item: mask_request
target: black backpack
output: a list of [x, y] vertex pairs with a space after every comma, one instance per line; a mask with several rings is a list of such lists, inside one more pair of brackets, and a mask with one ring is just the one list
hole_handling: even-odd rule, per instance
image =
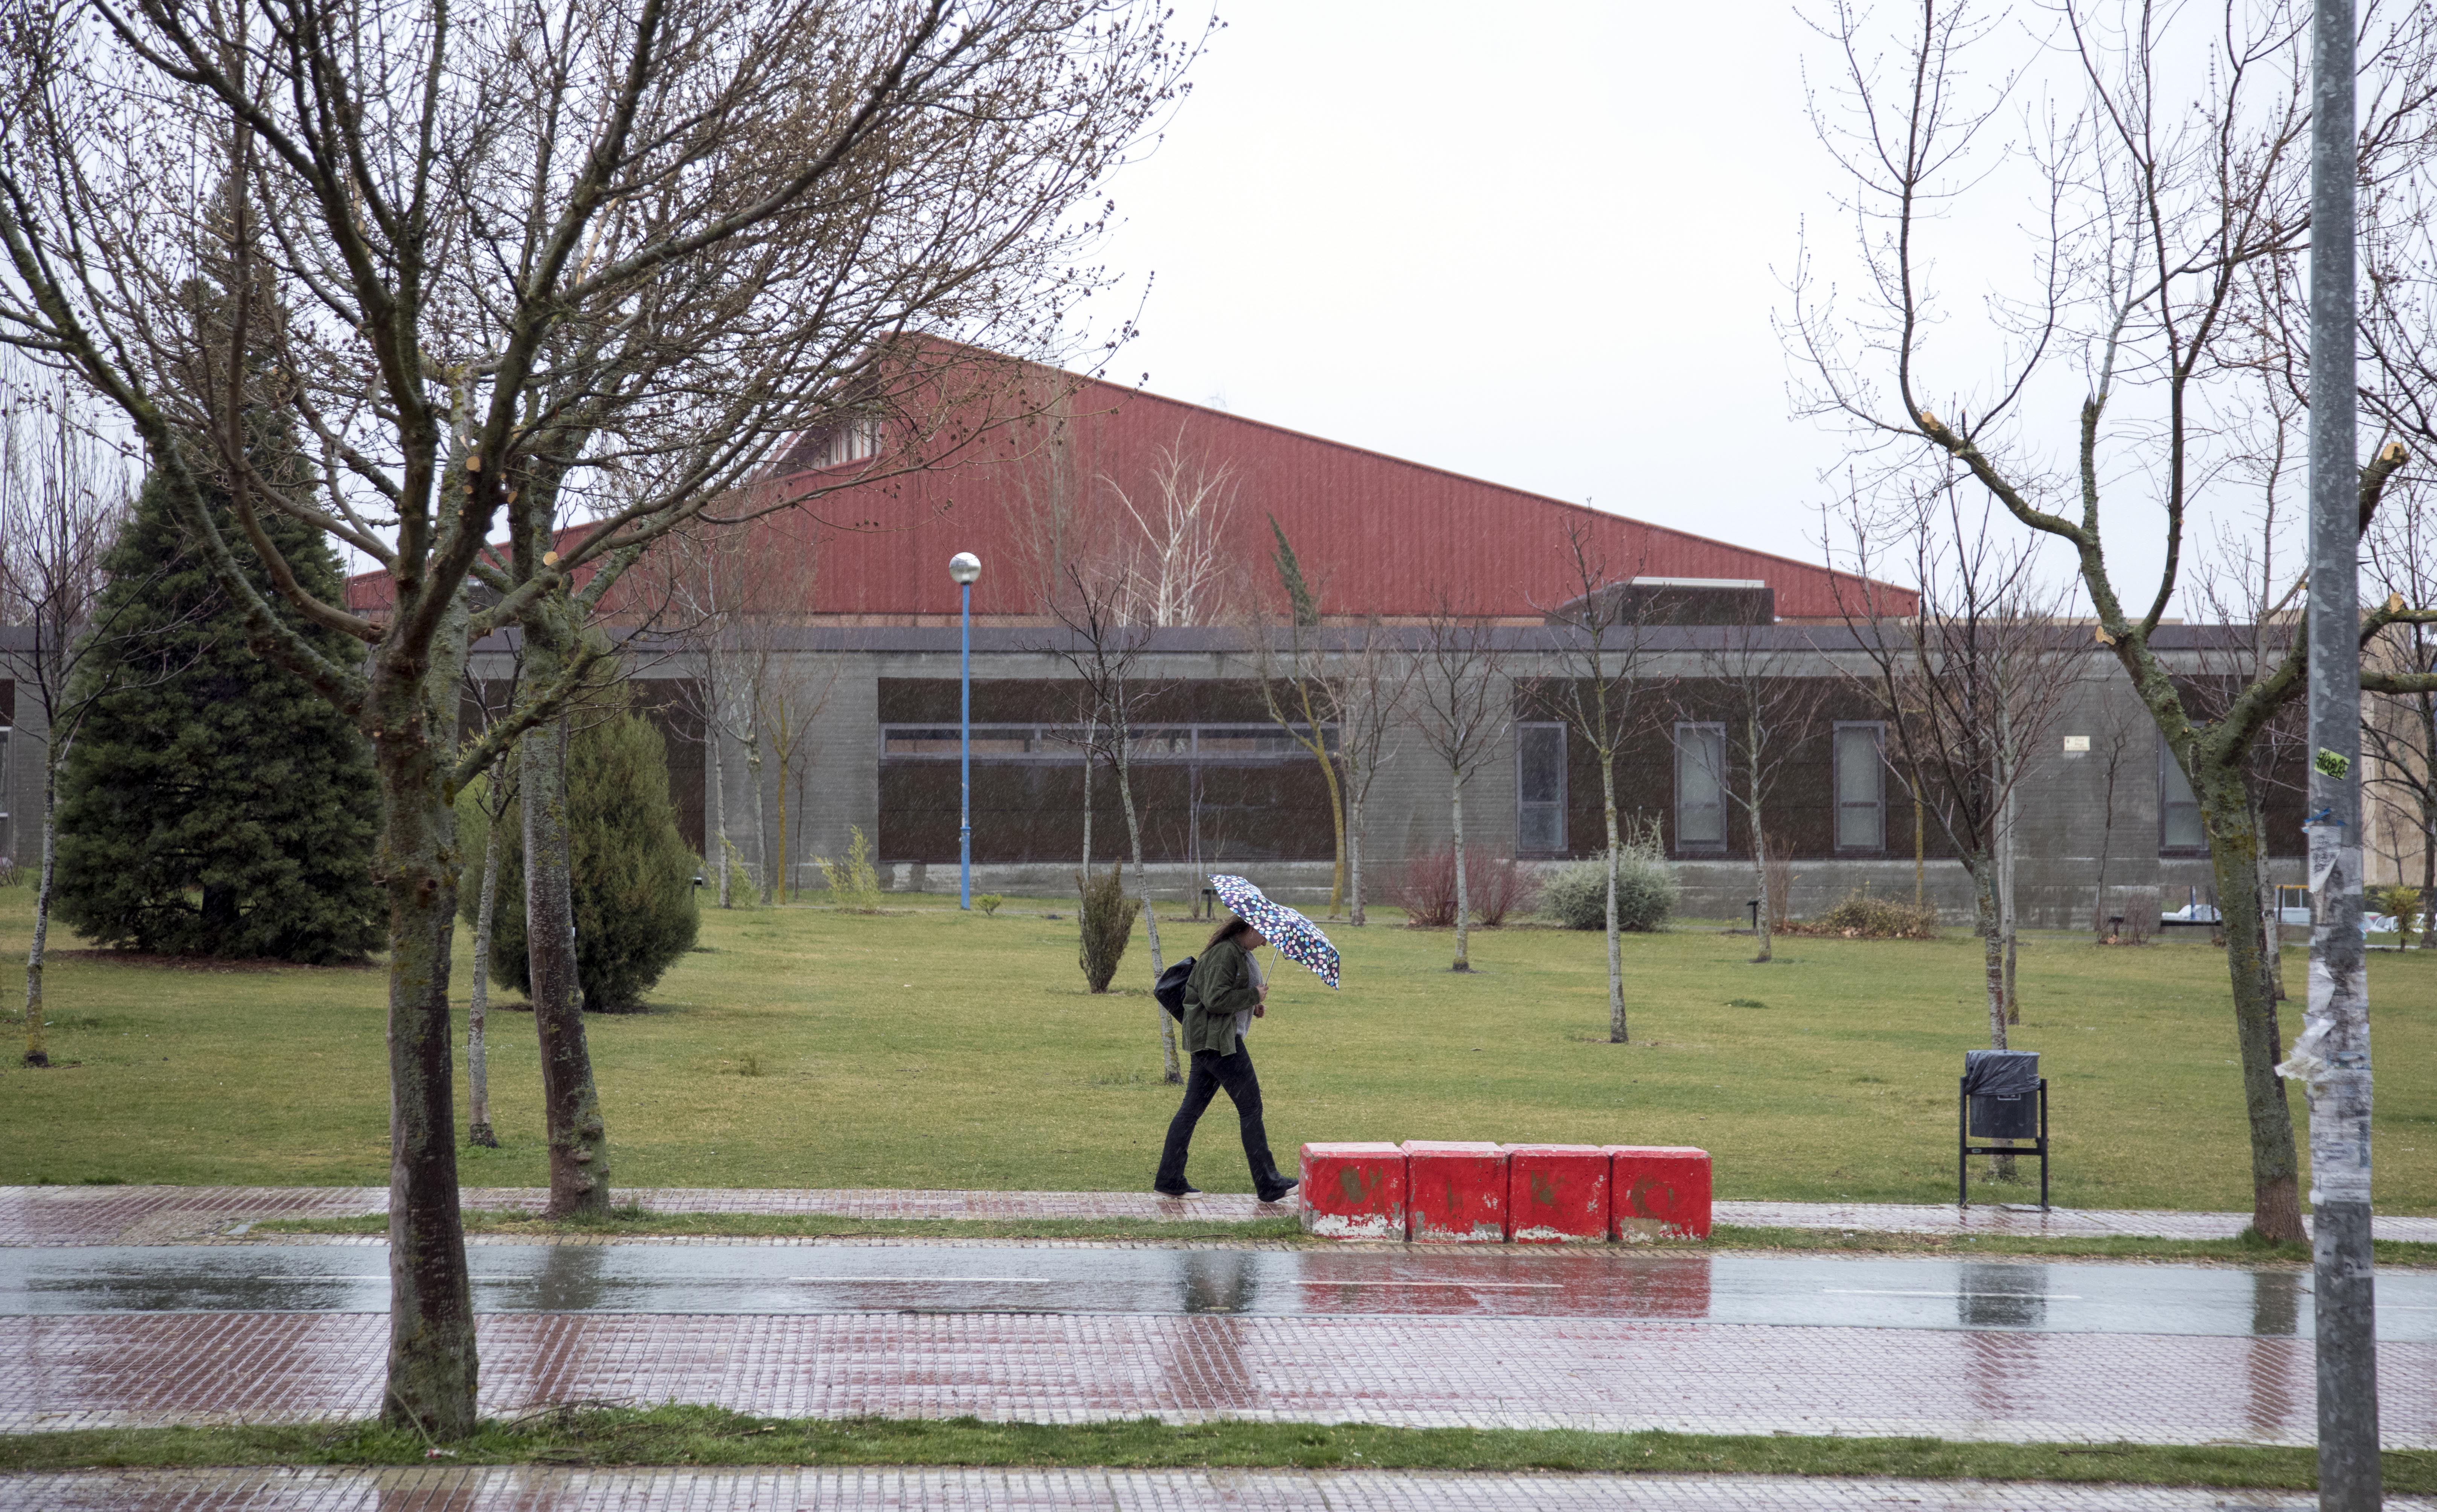
[[1166, 967], [1154, 985], [1154, 997], [1170, 1016], [1181, 1022], [1184, 1015], [1184, 993], [1187, 981], [1196, 962], [1196, 958], [1187, 957]]

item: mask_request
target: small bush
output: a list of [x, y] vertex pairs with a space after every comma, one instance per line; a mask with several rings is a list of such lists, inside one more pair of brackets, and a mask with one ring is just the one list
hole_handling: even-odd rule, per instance
[[1790, 934], [1867, 939], [1934, 940], [1939, 934], [1936, 906], [1925, 904], [1918, 905], [1855, 891], [1816, 920], [1780, 925], [1782, 931]]
[[2373, 911], [2393, 917], [2396, 923], [2398, 947], [2408, 948], [2411, 944], [2415, 923], [2424, 905], [2421, 889], [2408, 885], [2397, 884], [2367, 889], [2364, 901]]
[[1005, 903], [1004, 896], [994, 893], [975, 894], [972, 900], [973, 905], [986, 916], [994, 916], [995, 910]]
[[[1394, 895], [1395, 903], [1407, 911], [1409, 928], [1452, 928], [1457, 909], [1454, 853], [1451, 845], [1418, 855], [1403, 868]], [[1529, 907], [1538, 889], [1538, 880], [1510, 857], [1497, 857], [1472, 853], [1465, 857], [1465, 872], [1472, 923], [1486, 927], [1500, 927], [1510, 912]]]
[[[1651, 932], [1662, 929], [1680, 894], [1674, 875], [1663, 853], [1653, 845], [1636, 843], [1622, 846], [1618, 853], [1617, 895], [1619, 928], [1626, 932]], [[1541, 880], [1540, 909], [1542, 915], [1569, 929], [1604, 930], [1606, 877], [1604, 858], [1593, 857], [1547, 872]]]
[[1080, 942], [1078, 960], [1093, 993], [1105, 993], [1122, 960], [1141, 904], [1125, 892], [1120, 868], [1113, 866], [1096, 878], [1085, 872], [1078, 875], [1081, 903], [1078, 911]]
[[758, 887], [749, 869], [738, 857], [732, 845], [728, 845], [727, 874], [731, 907], [752, 907], [758, 904]]
[[874, 911], [879, 907], [881, 890], [874, 865], [870, 861], [868, 841], [859, 827], [851, 827], [850, 851], [842, 862], [815, 856], [834, 905], [859, 911]]

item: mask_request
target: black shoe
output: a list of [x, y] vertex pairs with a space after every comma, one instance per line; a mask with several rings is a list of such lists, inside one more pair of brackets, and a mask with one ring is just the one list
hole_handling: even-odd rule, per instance
[[1154, 1187], [1154, 1194], [1172, 1199], [1183, 1199], [1202, 1195], [1200, 1189], [1187, 1185], [1178, 1189], [1171, 1189]]
[[1299, 1187], [1299, 1181], [1290, 1179], [1270, 1191], [1257, 1193], [1258, 1201], [1264, 1204], [1274, 1204], [1284, 1201]]

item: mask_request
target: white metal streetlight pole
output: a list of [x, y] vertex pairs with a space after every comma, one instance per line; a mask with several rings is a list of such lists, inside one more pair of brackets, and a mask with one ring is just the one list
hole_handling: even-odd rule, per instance
[[952, 558], [949, 568], [951, 578], [959, 585], [961, 605], [960, 691], [960, 908], [970, 911], [972, 895], [971, 747], [971, 665], [972, 589], [981, 571], [980, 558], [970, 553], [958, 553]]
[[2305, 1082], [2309, 1107], [2320, 1505], [2326, 1512], [2373, 1512], [2382, 1501], [2376, 1361], [2371, 1202], [2371, 1067], [2363, 949], [2358, 560], [2359, 468], [2356, 381], [2356, 117], [2353, 0], [2317, 0], [2313, 24], [2312, 163], [2308, 456], [2310, 515], [2307, 608], [2309, 879], [2315, 904], [2305, 1029], [2282, 1071]]

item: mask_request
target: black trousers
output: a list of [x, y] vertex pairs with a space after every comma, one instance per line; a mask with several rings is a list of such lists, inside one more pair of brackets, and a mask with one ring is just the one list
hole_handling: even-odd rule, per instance
[[1168, 1129], [1154, 1188], [1172, 1191], [1184, 1187], [1189, 1145], [1195, 1127], [1218, 1090], [1224, 1088], [1236, 1109], [1243, 1146], [1257, 1195], [1268, 1199], [1284, 1184], [1267, 1141], [1260, 1090], [1250, 1056], [1239, 1036], [1234, 1053], [1223, 1055], [1206, 1049], [1192, 1053], [1183, 1099]]

